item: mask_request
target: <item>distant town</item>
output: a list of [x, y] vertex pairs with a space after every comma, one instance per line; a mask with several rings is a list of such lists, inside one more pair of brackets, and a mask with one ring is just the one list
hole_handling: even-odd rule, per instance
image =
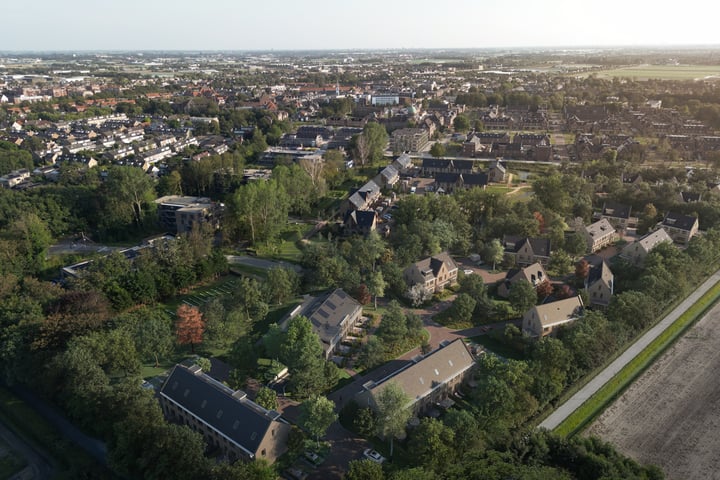
[[[715, 385], [697, 371], [715, 371], [713, 320], [720, 291], [720, 58], [713, 49], [583, 49], [420, 50], [271, 52], [156, 52], [0, 53], [0, 404], [0, 478], [321, 479], [695, 478], [720, 467], [713, 450], [691, 449], [688, 438], [711, 438], [714, 410], [706, 407]], [[650, 399], [644, 389], [681, 384], [677, 391], [657, 389]]]

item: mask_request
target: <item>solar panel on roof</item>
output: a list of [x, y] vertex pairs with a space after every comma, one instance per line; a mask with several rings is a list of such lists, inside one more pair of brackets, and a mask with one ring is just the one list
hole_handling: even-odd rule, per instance
[[330, 308], [334, 310], [338, 307], [329, 300], [327, 302], [326, 300], [326, 305], [330, 307]]
[[330, 315], [324, 310], [323, 309], [319, 309], [317, 312], [319, 315], [326, 319], [329, 318]]

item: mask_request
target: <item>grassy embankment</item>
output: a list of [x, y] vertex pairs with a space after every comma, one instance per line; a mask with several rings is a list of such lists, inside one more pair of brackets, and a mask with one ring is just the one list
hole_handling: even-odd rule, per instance
[[560, 435], [571, 436], [581, 431], [595, 419], [611, 402], [618, 398], [627, 387], [641, 374], [673, 343], [696, 321], [702, 317], [720, 298], [720, 282], [707, 292], [669, 327], [632, 360], [597, 392], [561, 423], [554, 431]]

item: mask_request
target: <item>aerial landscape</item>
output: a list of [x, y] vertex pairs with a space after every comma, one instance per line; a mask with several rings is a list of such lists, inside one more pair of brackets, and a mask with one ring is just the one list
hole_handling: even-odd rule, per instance
[[588, 10], [560, 0], [503, 4], [308, 0], [258, 5], [216, 0], [198, 6], [185, 0], [96, 4], [87, 0], [36, 1], [32, 11], [54, 12], [32, 18], [20, 2], [4, 7], [0, 32], [0, 479], [496, 480], [708, 479], [720, 471], [720, 393], [715, 378], [720, 361], [720, 50], [714, 31], [719, 8], [692, 0], [674, 11], [614, 0]]

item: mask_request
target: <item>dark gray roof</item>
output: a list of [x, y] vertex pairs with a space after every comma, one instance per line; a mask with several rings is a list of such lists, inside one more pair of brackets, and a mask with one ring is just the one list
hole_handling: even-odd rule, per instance
[[440, 168], [444, 169], [446, 168], [450, 168], [451, 160], [443, 159], [428, 158], [424, 158], [422, 164], [422, 168]]
[[351, 297], [343, 290], [339, 288], [331, 292], [318, 298], [316, 301], [309, 305], [307, 309], [304, 309], [298, 313], [307, 317], [310, 321], [314, 330], [318, 335], [323, 344], [323, 348], [327, 349], [333, 339], [340, 331], [344, 320], [348, 317], [357, 313], [362, 307], [356, 300]]
[[486, 173], [480, 173], [476, 174], [462, 174], [462, 177], [464, 185], [485, 186], [488, 182], [488, 177]]
[[605, 202], [603, 208], [602, 215], [607, 217], [629, 219], [631, 211], [631, 206], [613, 202]]
[[465, 160], [456, 159], [452, 160], [453, 165], [456, 169], [465, 170], [472, 170], [473, 168], [474, 162], [471, 160]]
[[457, 183], [460, 177], [460, 174], [456, 173], [436, 173], [434, 177], [436, 183]]
[[199, 419], [235, 442], [245, 450], [254, 455], [274, 420], [280, 418], [280, 413], [268, 411], [246, 398], [245, 393], [241, 391], [236, 392], [206, 375], [199, 368], [196, 374], [184, 366], [176, 365], [160, 391], [161, 395], [166, 397], [190, 412]]
[[682, 193], [681, 191], [681, 196], [682, 200], [686, 203], [697, 202], [701, 200], [701, 194], [692, 192], [683, 191]]
[[693, 227], [698, 218], [686, 215], [679, 214], [674, 212], [670, 212], [666, 214], [666, 215], [662, 223], [663, 225], [683, 230], [690, 231]]
[[550, 239], [544, 238], [534, 238], [511, 235], [505, 235], [503, 238], [503, 244], [507, 253], [517, 253], [524, 244], [528, 241], [533, 251], [534, 255], [539, 256], [550, 256], [551, 248], [551, 244]]

